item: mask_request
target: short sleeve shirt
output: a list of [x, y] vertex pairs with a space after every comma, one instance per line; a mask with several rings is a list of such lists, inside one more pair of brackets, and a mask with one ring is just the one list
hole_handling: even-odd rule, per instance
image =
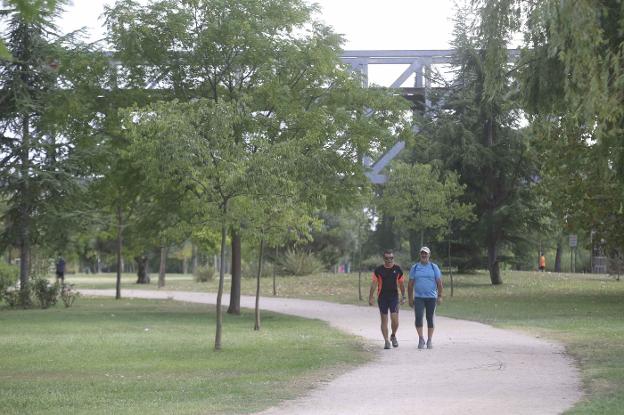
[[388, 268], [383, 265], [379, 265], [374, 271], [372, 278], [372, 280], [377, 282], [377, 290], [378, 296], [389, 297], [398, 296], [398, 291], [399, 283], [402, 283], [404, 279], [403, 270], [397, 265], [393, 265], [392, 267]]
[[410, 280], [414, 280], [414, 298], [437, 298], [438, 294], [437, 285], [437, 281], [441, 279], [442, 274], [437, 265], [431, 262], [424, 265], [418, 262], [412, 266], [409, 275]]

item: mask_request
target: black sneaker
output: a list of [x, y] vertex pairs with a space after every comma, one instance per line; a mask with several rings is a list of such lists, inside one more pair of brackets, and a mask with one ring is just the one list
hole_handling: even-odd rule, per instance
[[386, 340], [385, 343], [384, 349], [389, 349], [391, 348], [391, 344], [390, 341]]
[[390, 339], [393, 347], [395, 347], [395, 348], [399, 346], [398, 342], [396, 338], [396, 336], [392, 335], [391, 335]]

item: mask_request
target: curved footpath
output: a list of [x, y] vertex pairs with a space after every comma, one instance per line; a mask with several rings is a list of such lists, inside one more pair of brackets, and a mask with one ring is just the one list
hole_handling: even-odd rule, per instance
[[[262, 297], [260, 309], [327, 321], [331, 326], [361, 337], [378, 349], [376, 360], [346, 373], [329, 382], [320, 385], [307, 395], [266, 410], [261, 414], [316, 414], [375, 414], [386, 413], [398, 415], [421, 411], [428, 414], [559, 414], [570, 407], [582, 397], [579, 371], [560, 345], [520, 333], [495, 328], [483, 324], [437, 316], [433, 350], [418, 350], [412, 313], [405, 309], [401, 313], [401, 325], [397, 335], [400, 345], [397, 349], [384, 350], [379, 327], [378, 307], [365, 307], [306, 300]], [[170, 299], [198, 303], [216, 304], [216, 294], [166, 291], [123, 290], [123, 297]], [[82, 294], [92, 296], [114, 296], [114, 290], [79, 290]], [[255, 299], [250, 296], [241, 296], [241, 307], [253, 308]], [[223, 304], [229, 304], [229, 298], [224, 293]]]

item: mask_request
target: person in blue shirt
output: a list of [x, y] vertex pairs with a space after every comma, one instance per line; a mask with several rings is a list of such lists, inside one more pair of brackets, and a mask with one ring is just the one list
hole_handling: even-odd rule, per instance
[[442, 275], [438, 266], [430, 261], [430, 249], [424, 245], [420, 250], [420, 260], [412, 266], [409, 275], [408, 291], [409, 305], [415, 309], [415, 324], [419, 339], [418, 348], [422, 350], [425, 346], [423, 331], [423, 316], [426, 314], [427, 325], [428, 329], [428, 338], [426, 344], [427, 349], [433, 349], [432, 340], [434, 329], [434, 314], [436, 306], [441, 303], [443, 287], [441, 279]]

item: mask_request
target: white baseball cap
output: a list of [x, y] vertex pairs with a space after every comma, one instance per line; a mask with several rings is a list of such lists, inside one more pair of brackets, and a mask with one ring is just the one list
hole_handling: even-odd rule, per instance
[[421, 246], [420, 252], [427, 252], [425, 253], [430, 254], [430, 249], [428, 247], [424, 246], [422, 248]]

